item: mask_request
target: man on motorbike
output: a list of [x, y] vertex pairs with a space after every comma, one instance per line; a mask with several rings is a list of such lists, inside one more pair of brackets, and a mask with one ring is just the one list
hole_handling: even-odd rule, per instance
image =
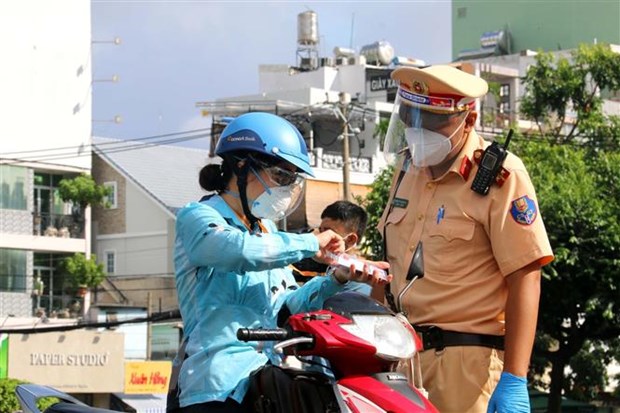
[[[293, 234], [278, 231], [274, 221], [282, 219], [293, 211], [302, 199], [306, 174], [312, 176], [305, 143], [299, 131], [285, 119], [271, 114], [254, 112], [239, 116], [224, 129], [214, 152], [223, 159], [221, 164], [207, 164], [200, 173], [200, 186], [212, 194], [181, 209], [177, 214], [175, 254], [176, 285], [184, 328], [184, 357], [174, 361], [180, 366], [176, 391], [181, 412], [252, 412], [251, 402], [245, 398], [250, 374], [268, 363], [279, 364], [280, 358], [269, 343], [241, 342], [235, 336], [239, 328], [275, 328], [279, 315], [319, 309], [326, 298], [340, 291], [349, 280], [374, 284], [383, 283], [375, 273], [348, 271], [336, 271], [327, 277], [315, 277], [301, 287], [296, 283], [289, 265], [304, 258], [315, 256], [323, 259], [328, 252], [339, 254], [344, 251], [344, 239], [331, 230], [315, 234]], [[373, 263], [381, 268], [387, 268], [387, 263]]]

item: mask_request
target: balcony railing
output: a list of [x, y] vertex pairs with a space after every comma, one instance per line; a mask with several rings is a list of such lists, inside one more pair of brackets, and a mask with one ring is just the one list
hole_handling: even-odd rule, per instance
[[84, 221], [80, 216], [76, 215], [52, 214], [33, 214], [33, 235], [67, 238], [84, 238]]
[[[315, 151], [309, 153], [310, 157], [311, 166], [318, 168], [338, 170], [342, 169], [344, 161], [342, 153], [338, 152], [329, 152], [323, 151], [323, 148], [315, 148]], [[372, 173], [372, 157], [362, 157], [350, 156], [349, 165], [350, 163], [350, 171], [355, 172], [368, 173]]]
[[480, 113], [480, 127], [482, 131], [504, 130], [507, 129], [518, 120], [517, 114], [513, 111], [502, 111], [496, 108], [482, 106]]

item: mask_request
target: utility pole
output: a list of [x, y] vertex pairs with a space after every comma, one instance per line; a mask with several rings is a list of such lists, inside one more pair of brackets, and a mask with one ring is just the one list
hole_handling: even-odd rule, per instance
[[339, 95], [340, 111], [342, 116], [343, 128], [342, 130], [343, 140], [343, 196], [344, 200], [351, 201], [350, 188], [350, 169], [349, 142], [348, 111], [348, 106], [351, 101], [350, 93], [342, 92]]
[[151, 352], [152, 328], [150, 318], [152, 314], [151, 310], [152, 298], [152, 294], [149, 290], [147, 293], [147, 316], [149, 320], [147, 323], [147, 329], [146, 352], [146, 359], [151, 361]]

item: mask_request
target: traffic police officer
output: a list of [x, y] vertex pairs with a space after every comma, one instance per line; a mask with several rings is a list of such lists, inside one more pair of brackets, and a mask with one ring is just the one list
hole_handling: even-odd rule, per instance
[[541, 267], [553, 261], [553, 255], [539, 210], [535, 191], [522, 161], [509, 152], [497, 175], [492, 177], [487, 195], [471, 190], [484, 151], [490, 144], [479, 137], [474, 129], [476, 119], [475, 100], [487, 94], [488, 86], [485, 80], [449, 65], [437, 65], [424, 68], [401, 67], [392, 72], [392, 78], [400, 84], [384, 146], [388, 158], [396, 168], [387, 206], [377, 228], [384, 236], [387, 257], [394, 278], [390, 289], [395, 296], [405, 287], [406, 272], [418, 243], [423, 244], [425, 273], [401, 299], [409, 320], [421, 334], [424, 346], [421, 356], [423, 381], [431, 400], [442, 413], [489, 412], [530, 412], [526, 378], [535, 333], [539, 301]]

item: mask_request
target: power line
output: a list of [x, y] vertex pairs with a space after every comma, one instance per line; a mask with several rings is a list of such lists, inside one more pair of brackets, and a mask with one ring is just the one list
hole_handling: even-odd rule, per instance
[[[122, 143], [140, 141], [145, 141], [184, 134], [199, 132], [203, 132], [210, 131], [210, 128], [201, 128], [198, 129], [176, 132], [165, 134], [155, 135], [139, 138], [128, 140], [119, 140], [115, 142], [106, 142], [95, 145], [100, 146], [112, 145]], [[74, 145], [76, 146], [54, 147], [55, 148], [38, 149], [22, 151], [0, 153], [0, 156], [13, 155], [18, 154], [31, 153], [52, 151], [68, 149], [79, 149], [82, 145]], [[88, 146], [94, 146], [93, 144]]]
[[[206, 134], [201, 134], [171, 139], [154, 143], [136, 143], [138, 144], [126, 143], [132, 141], [115, 142], [118, 146], [114, 148], [109, 148], [103, 151], [99, 150], [99, 153], [106, 154], [130, 151], [132, 150], [145, 149], [156, 146], [161, 146], [164, 144], [169, 144], [198, 139], [210, 136], [207, 132]], [[82, 154], [76, 154], [71, 152], [56, 154], [41, 155], [30, 158], [24, 158], [20, 159], [12, 158], [12, 162], [4, 162], [3, 165], [19, 164], [25, 162], [39, 162], [56, 160], [77, 158], [91, 155], [92, 151], [89, 150]], [[99, 146], [95, 144], [91, 148], [97, 152]]]
[[16, 328], [4, 329], [0, 328], [0, 333], [7, 334], [39, 334], [53, 332], [61, 332], [81, 329], [94, 328], [109, 328], [125, 324], [152, 322], [164, 321], [177, 319], [181, 319], [180, 309], [170, 310], [170, 311], [155, 313], [147, 317], [142, 317], [119, 321], [112, 321], [89, 323], [83, 323], [79, 324], [36, 328]]

